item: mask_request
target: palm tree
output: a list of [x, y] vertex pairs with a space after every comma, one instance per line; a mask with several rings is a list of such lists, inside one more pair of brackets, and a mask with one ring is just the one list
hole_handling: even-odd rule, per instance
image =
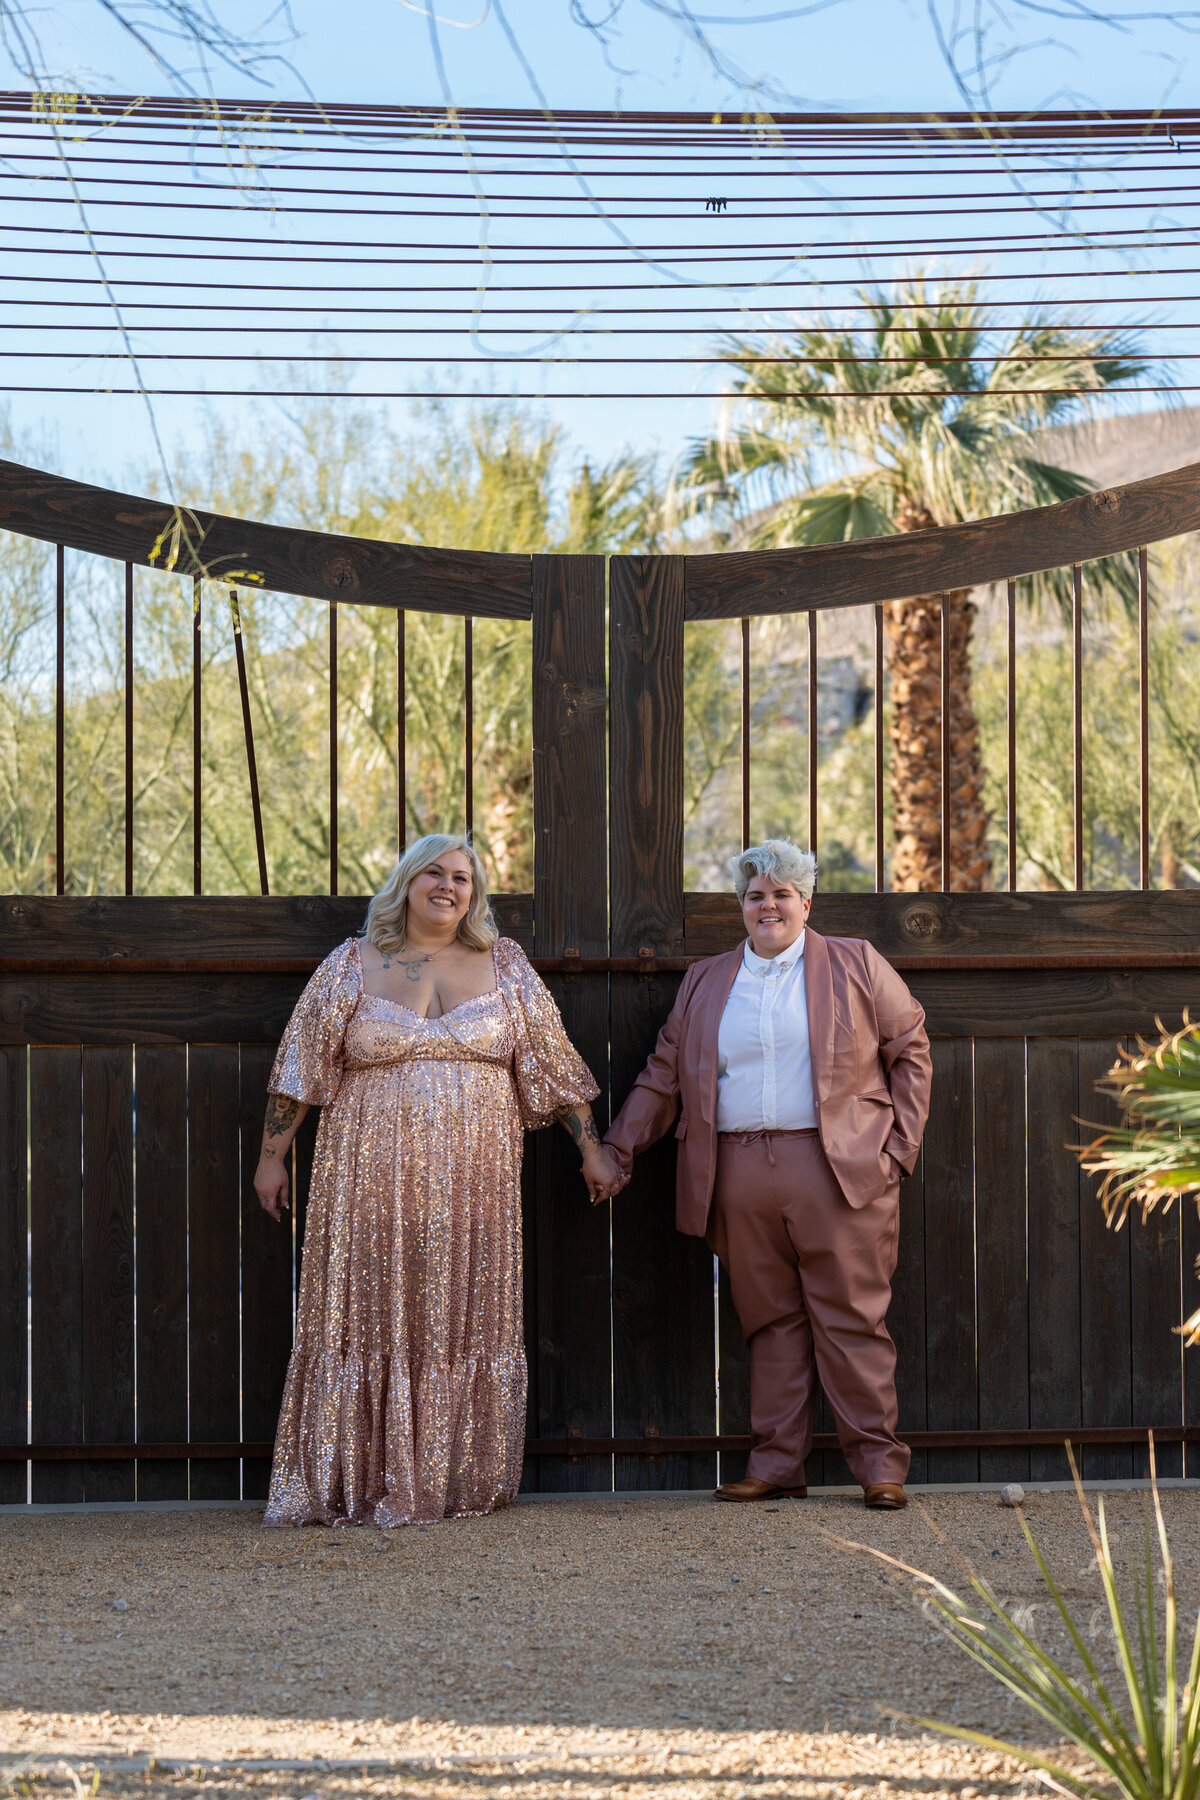
[[[813, 545], [922, 529], [1071, 499], [1092, 487], [1082, 476], [1038, 458], [1037, 433], [1088, 414], [1098, 399], [1141, 375], [1145, 366], [1132, 336], [1035, 316], [1002, 335], [988, 327], [973, 284], [935, 284], [917, 276], [887, 294], [877, 289], [859, 294], [869, 322], [852, 330], [831, 318], [783, 339], [728, 339], [722, 351], [737, 371], [732, 392], [740, 403], [727, 431], [694, 445], [680, 480], [684, 511], [705, 516], [717, 541], [755, 548]], [[890, 775], [894, 808], [894, 888], [927, 892], [941, 887], [941, 595], [890, 602], [884, 612], [892, 696]], [[971, 892], [990, 886], [991, 870], [978, 725], [971, 697], [970, 648], [975, 610], [968, 589], [950, 594], [951, 888]], [[1113, 559], [1089, 570], [1090, 585], [1130, 594], [1128, 560]], [[1039, 590], [1063, 595], [1065, 582], [1043, 577]]]

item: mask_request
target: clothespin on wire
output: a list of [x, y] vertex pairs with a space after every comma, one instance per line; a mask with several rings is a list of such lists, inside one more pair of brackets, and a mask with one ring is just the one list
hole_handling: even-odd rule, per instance
[[710, 212], [719, 213], [726, 211], [728, 203], [726, 197], [709, 197], [706, 202], [706, 211]]

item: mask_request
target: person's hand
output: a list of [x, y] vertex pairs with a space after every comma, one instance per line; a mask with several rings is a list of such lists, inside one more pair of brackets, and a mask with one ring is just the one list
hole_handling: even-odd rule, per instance
[[627, 1180], [609, 1151], [603, 1145], [589, 1146], [583, 1158], [581, 1171], [587, 1185], [589, 1196], [593, 1204], [598, 1204], [608, 1199], [626, 1185]]
[[274, 1160], [260, 1159], [255, 1172], [253, 1185], [262, 1207], [274, 1221], [279, 1221], [283, 1211], [289, 1208], [289, 1184], [285, 1157], [279, 1157]]

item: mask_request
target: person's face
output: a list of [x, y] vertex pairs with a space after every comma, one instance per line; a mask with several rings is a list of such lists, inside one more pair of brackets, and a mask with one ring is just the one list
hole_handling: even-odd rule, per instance
[[468, 859], [461, 851], [450, 851], [412, 878], [408, 891], [409, 918], [424, 930], [442, 935], [454, 934], [470, 905], [472, 894], [472, 870]]
[[765, 958], [772, 958], [791, 946], [803, 930], [811, 905], [811, 900], [803, 899], [794, 886], [773, 879], [754, 877], [748, 886], [742, 905], [744, 924], [754, 952]]

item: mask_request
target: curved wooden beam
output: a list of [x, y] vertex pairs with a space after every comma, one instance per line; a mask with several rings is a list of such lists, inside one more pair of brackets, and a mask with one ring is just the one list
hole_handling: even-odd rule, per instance
[[1193, 464], [1150, 479], [1093, 493], [1060, 504], [943, 528], [809, 548], [703, 555], [684, 558], [685, 618], [711, 620], [873, 604], [928, 593], [973, 587], [1102, 557], [1200, 529], [1200, 464]]
[[347, 603], [482, 617], [529, 619], [532, 615], [532, 556], [525, 554], [502, 554], [442, 549], [342, 536], [239, 519], [118, 493], [0, 460], [0, 528], [111, 559], [247, 587]]

